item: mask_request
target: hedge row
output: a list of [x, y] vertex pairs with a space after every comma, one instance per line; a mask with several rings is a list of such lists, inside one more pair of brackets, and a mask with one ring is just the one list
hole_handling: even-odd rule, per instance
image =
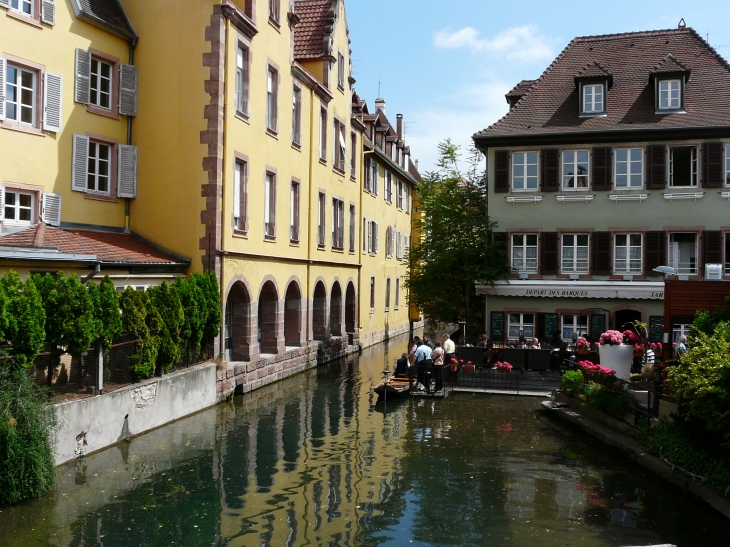
[[0, 338], [3, 349], [15, 358], [4, 361], [16, 369], [30, 367], [46, 342], [78, 359], [98, 339], [107, 350], [116, 336], [123, 333], [134, 335], [140, 340], [134, 360], [134, 372], [139, 379], [153, 376], [158, 366], [169, 371], [181, 360], [181, 347], [188, 346], [194, 355], [200, 355], [202, 341], [216, 337], [221, 325], [221, 304], [219, 288], [215, 275], [194, 273], [188, 278], [177, 278], [174, 283], [164, 282], [143, 292], [128, 288], [120, 294], [107, 275], [98, 283], [82, 284], [77, 275], [31, 275], [24, 281], [13, 271], [0, 277]]

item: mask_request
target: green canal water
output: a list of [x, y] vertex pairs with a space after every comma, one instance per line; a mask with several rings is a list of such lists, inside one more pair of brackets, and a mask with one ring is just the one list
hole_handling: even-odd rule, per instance
[[377, 404], [370, 390], [405, 347], [404, 340], [364, 350], [362, 355], [322, 367], [208, 410], [59, 468], [59, 486], [44, 498], [0, 511], [0, 547], [13, 546], [350, 546], [626, 546], [668, 543], [686, 547], [730, 545], [730, 522], [679, 491], [662, 485], [639, 467], [595, 442], [539, 413], [539, 399], [460, 395], [444, 401], [410, 400]]

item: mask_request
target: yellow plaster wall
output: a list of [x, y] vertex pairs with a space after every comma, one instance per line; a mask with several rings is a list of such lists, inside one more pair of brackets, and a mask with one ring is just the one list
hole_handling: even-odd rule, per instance
[[113, 203], [85, 198], [83, 193], [71, 191], [73, 134], [93, 133], [118, 140], [122, 144], [126, 143], [126, 116], [120, 115], [118, 120], [87, 112], [87, 106], [74, 102], [75, 64], [75, 48], [95, 49], [119, 59], [121, 63], [128, 63], [129, 46], [127, 41], [76, 18], [69, 0], [56, 0], [56, 26], [43, 25], [39, 28], [6, 15], [8, 10], [0, 7], [0, 56], [12, 55], [43, 66], [45, 71], [61, 75], [63, 79], [62, 96], [62, 132], [44, 132], [43, 136], [8, 130], [0, 125], [0, 182], [41, 186], [44, 191], [60, 194], [62, 198], [62, 221], [67, 222], [120, 227], [124, 226], [124, 200]]
[[192, 259], [191, 270], [203, 270], [199, 241], [204, 232], [200, 216], [206, 201], [201, 195], [201, 185], [207, 183], [208, 175], [202, 168], [202, 160], [208, 153], [207, 144], [200, 144], [200, 132], [207, 128], [203, 107], [210, 102], [210, 95], [205, 92], [204, 82], [210, 78], [210, 68], [203, 66], [203, 54], [210, 52], [211, 44], [205, 40], [205, 30], [213, 13], [213, 2], [151, 2], [147, 0], [122, 0], [122, 5], [140, 38], [135, 51], [135, 63], [139, 68], [139, 88], [138, 115], [133, 124], [133, 143], [138, 146], [138, 194], [131, 207], [131, 230], [178, 254]]

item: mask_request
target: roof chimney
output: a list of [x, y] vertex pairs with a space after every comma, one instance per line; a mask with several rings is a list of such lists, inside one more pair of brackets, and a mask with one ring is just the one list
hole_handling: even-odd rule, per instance
[[419, 161], [417, 158], [414, 163], [415, 168], [418, 172], [419, 166]]
[[403, 116], [402, 114], [398, 114], [396, 115], [397, 123], [397, 134], [399, 141], [403, 141]]
[[375, 102], [375, 106], [376, 112], [380, 110], [381, 111], [385, 114], [386, 107], [386, 103], [384, 99], [382, 98], [376, 98]]

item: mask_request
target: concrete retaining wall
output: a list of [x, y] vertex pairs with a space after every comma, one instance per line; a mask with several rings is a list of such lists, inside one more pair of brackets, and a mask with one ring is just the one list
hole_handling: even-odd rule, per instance
[[161, 378], [149, 379], [115, 391], [92, 397], [70, 401], [56, 405], [59, 424], [55, 437], [55, 460], [57, 465], [112, 445], [129, 437], [158, 427], [216, 404], [216, 363], [210, 362], [172, 373]]

